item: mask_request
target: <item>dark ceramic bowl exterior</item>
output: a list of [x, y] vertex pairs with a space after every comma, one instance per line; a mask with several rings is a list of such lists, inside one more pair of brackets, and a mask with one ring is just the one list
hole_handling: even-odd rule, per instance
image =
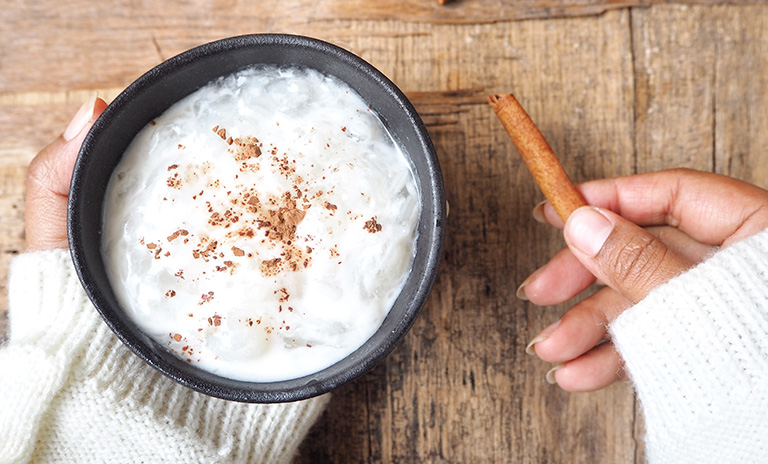
[[[148, 363], [176, 381], [202, 393], [228, 400], [263, 403], [286, 402], [309, 398], [329, 391], [364, 374], [390, 353], [410, 328], [424, 305], [436, 277], [444, 240], [446, 206], [442, 177], [433, 145], [419, 116], [402, 92], [382, 74], [362, 59], [329, 43], [307, 37], [276, 34], [259, 34], [230, 38], [206, 44], [183, 53], [155, 67], [126, 88], [106, 109], [87, 135], [75, 166], [69, 198], [68, 231], [71, 252], [75, 267], [87, 294], [110, 328], [133, 351]], [[122, 310], [111, 289], [100, 250], [104, 194], [112, 172], [135, 135], [148, 123], [178, 101], [216, 78], [258, 63], [306, 66], [339, 78], [355, 89], [378, 115], [410, 158], [415, 170], [422, 198], [422, 206], [414, 264], [403, 290], [379, 330], [361, 347], [345, 359], [317, 373], [292, 380], [264, 383], [232, 380], [204, 371], [177, 358], [139, 329]]]

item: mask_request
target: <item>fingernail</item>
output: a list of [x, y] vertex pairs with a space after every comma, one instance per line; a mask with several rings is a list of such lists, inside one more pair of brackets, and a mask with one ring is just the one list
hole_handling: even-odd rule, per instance
[[530, 355], [535, 355], [535, 344], [543, 341], [550, 337], [560, 324], [561, 320], [557, 320], [557, 321], [551, 324], [544, 329], [535, 337], [530, 341], [526, 347], [525, 352]]
[[554, 385], [558, 383], [555, 376], [555, 372], [563, 366], [562, 364], [555, 366], [548, 371], [545, 376], [546, 380], [550, 385]]
[[524, 301], [528, 301], [528, 297], [525, 290], [526, 286], [536, 279], [541, 272], [543, 268], [540, 268], [535, 271], [522, 282], [518, 288], [516, 292], [517, 298]]
[[537, 204], [534, 208], [532, 212], [532, 217], [538, 222], [543, 223], [547, 223], [544, 213], [544, 207], [547, 202], [546, 200]]
[[95, 91], [90, 98], [81, 106], [71, 121], [62, 135], [65, 140], [69, 141], [75, 138], [85, 127], [92, 118], [94, 113], [94, 109], [97, 96]]
[[525, 292], [525, 287], [529, 284], [533, 277], [529, 277], [523, 281], [518, 288], [516, 292], [516, 297], [521, 300], [526, 301], [528, 301], [528, 298]]
[[573, 212], [568, 220], [564, 231], [566, 239], [568, 243], [583, 253], [591, 257], [597, 256], [612, 231], [614, 226], [612, 222], [596, 208], [592, 207], [582, 207]]

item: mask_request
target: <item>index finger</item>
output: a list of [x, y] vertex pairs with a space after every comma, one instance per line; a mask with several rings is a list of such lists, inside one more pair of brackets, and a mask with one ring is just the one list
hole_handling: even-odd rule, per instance
[[[697, 241], [710, 245], [725, 245], [754, 234], [768, 227], [768, 191], [737, 179], [717, 174], [686, 169], [676, 169], [664, 171], [590, 181], [577, 186], [590, 205], [608, 209], [641, 226], [652, 226], [667, 225], [675, 227], [684, 232]], [[563, 224], [548, 204], [540, 213], [546, 221], [562, 229]]]

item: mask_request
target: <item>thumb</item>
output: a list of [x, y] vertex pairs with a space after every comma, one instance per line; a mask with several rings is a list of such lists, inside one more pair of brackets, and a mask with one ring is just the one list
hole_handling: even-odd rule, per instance
[[62, 248], [67, 248], [66, 218], [69, 187], [74, 165], [81, 145], [87, 134], [87, 130], [104, 110], [108, 104], [95, 94], [80, 108], [63, 134], [38, 153], [30, 164], [26, 184], [25, 213], [25, 227], [27, 247], [28, 251]]
[[573, 253], [586, 268], [599, 279], [635, 303], [640, 301], [653, 289], [690, 267], [690, 263], [668, 247], [664, 242], [642, 228], [612, 212], [601, 208], [586, 206], [578, 209], [571, 214], [564, 227], [564, 235], [566, 242]]

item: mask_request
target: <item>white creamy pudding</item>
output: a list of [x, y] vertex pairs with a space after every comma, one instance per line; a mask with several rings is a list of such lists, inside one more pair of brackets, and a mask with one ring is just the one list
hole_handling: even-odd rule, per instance
[[105, 201], [102, 251], [111, 284], [121, 305], [142, 330], [185, 361], [222, 376], [247, 381], [279, 381], [312, 374], [346, 357], [373, 335], [393, 305], [410, 270], [414, 254], [420, 206], [419, 194], [411, 165], [383, 125], [358, 94], [340, 80], [309, 69], [259, 66], [216, 80], [174, 105], [142, 130], [132, 142], [110, 180]]

